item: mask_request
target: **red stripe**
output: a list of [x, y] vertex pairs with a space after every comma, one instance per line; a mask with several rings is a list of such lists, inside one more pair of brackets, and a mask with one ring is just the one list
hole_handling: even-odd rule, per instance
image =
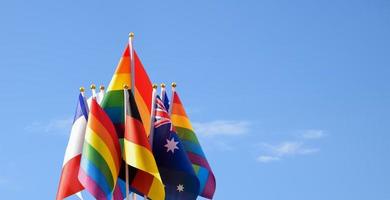
[[172, 99], [173, 103], [176, 103], [182, 105], [182, 103], [177, 93], [178, 92], [174, 92], [173, 101]]
[[81, 155], [78, 155], [69, 160], [63, 167], [62, 171], [59, 185], [56, 200], [61, 200], [74, 194], [84, 189], [84, 188], [81, 184], [78, 179], [78, 174], [80, 166]]
[[148, 195], [153, 182], [154, 177], [152, 175], [141, 170], [138, 170], [136, 175], [131, 184], [131, 187], [136, 189], [139, 192], [143, 194]]
[[147, 137], [145, 132], [143, 124], [138, 120], [135, 119], [130, 116], [126, 116], [125, 135], [125, 139], [138, 145], [140, 145], [146, 148], [150, 151], [151, 151], [150, 145]]
[[192, 163], [195, 164], [199, 165], [206, 168], [210, 171], [211, 171], [211, 169], [206, 159], [198, 155], [191, 152], [187, 152], [187, 154]]
[[123, 53], [122, 57], [130, 57], [130, 54], [129, 45], [126, 45], [125, 51]]
[[149, 111], [151, 111], [152, 95], [153, 87], [152, 89], [152, 84], [149, 78], [147, 73], [144, 68], [136, 52], [134, 50], [135, 76], [135, 86], [137, 89]]

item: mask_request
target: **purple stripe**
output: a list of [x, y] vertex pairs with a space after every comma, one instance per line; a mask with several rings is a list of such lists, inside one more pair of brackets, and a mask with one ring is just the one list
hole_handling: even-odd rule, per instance
[[206, 198], [212, 199], [214, 192], [215, 192], [216, 184], [214, 175], [211, 173], [210, 172], [205, 186], [202, 192], [201, 191], [201, 196], [205, 197]]
[[105, 194], [101, 188], [96, 183], [92, 178], [90, 178], [84, 170], [85, 169], [80, 168], [78, 177], [80, 182], [96, 199], [107, 200], [107, 198], [105, 195]]

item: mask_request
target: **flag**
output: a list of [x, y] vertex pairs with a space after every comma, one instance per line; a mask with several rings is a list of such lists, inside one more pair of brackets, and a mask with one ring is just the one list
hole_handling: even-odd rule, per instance
[[108, 87], [101, 104], [102, 106], [113, 122], [116, 128], [118, 134], [120, 138], [123, 138], [124, 129], [124, 120], [123, 85], [128, 85], [130, 88], [132, 84], [131, 78], [134, 77], [134, 91], [136, 102], [139, 109], [141, 120], [142, 118], [144, 129], [146, 134], [149, 135], [150, 131], [151, 121], [151, 116], [152, 92], [153, 90], [151, 82], [148, 75], [145, 70], [138, 56], [134, 50], [134, 70], [135, 72], [132, 76], [131, 71], [130, 47], [127, 46], [118, 64], [115, 72]]
[[195, 200], [199, 193], [199, 181], [195, 173], [191, 162], [188, 157], [181, 141], [176, 133], [170, 120], [168, 112], [163, 102], [157, 96], [156, 101], [155, 119], [153, 135], [153, 153], [155, 157], [161, 177], [165, 186], [165, 190], [166, 200], [179, 200], [183, 199], [188, 200]]
[[204, 153], [193, 129], [190, 121], [186, 113], [182, 103], [176, 91], [174, 91], [173, 94], [171, 109], [171, 119], [187, 153], [187, 154], [193, 165], [194, 170], [200, 182], [200, 196], [210, 199], [213, 197], [216, 187], [216, 183], [214, 175]]
[[121, 151], [119, 141], [113, 124], [107, 115], [97, 102], [96, 98], [93, 98], [91, 104], [90, 112], [85, 137], [78, 178], [81, 183], [87, 191], [91, 193], [96, 199], [101, 200], [111, 199], [113, 194], [112, 194], [116, 184], [121, 162]]
[[149, 137], [151, 125], [151, 117], [152, 99], [152, 95], [153, 89], [152, 84], [149, 77], [142, 64], [136, 52], [134, 50], [134, 63], [135, 73], [133, 76], [135, 80], [134, 81], [135, 86], [134, 87], [134, 95], [140, 115], [140, 116], [142, 120], [145, 131], [145, 132]]
[[129, 168], [129, 185], [131, 190], [141, 195], [145, 195], [154, 200], [163, 200], [165, 197], [164, 187], [150, 145], [143, 126], [139, 111], [131, 90], [124, 89], [126, 119], [124, 139], [124, 159]]
[[119, 138], [123, 138], [124, 128], [124, 118], [123, 85], [131, 86], [130, 61], [130, 55], [129, 46], [127, 46], [118, 64], [115, 72], [108, 87], [101, 104], [102, 107], [110, 118], [114, 125]]
[[75, 194], [83, 190], [84, 188], [81, 184], [78, 179], [78, 173], [80, 166], [81, 153], [83, 146], [86, 127], [88, 119], [88, 113], [89, 113], [85, 98], [82, 91], [78, 97], [77, 104], [70, 136], [66, 150], [63, 163], [61, 175], [56, 198], [57, 200], [61, 200], [65, 198]]
[[164, 87], [161, 88], [161, 99], [164, 105], [166, 110], [169, 111], [170, 107], [170, 104], [167, 93], [166, 92], [165, 85], [164, 83]]

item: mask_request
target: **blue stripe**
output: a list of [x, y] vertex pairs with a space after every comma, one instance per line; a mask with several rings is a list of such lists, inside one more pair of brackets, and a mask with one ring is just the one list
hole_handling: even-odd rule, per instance
[[81, 161], [81, 166], [90, 178], [94, 180], [100, 187], [106, 195], [108, 197], [112, 196], [111, 195], [112, 190], [110, 188], [107, 182], [105, 177], [93, 163], [88, 160], [89, 159], [84, 157]]
[[199, 178], [200, 186], [200, 193], [202, 193], [206, 184], [208, 176], [209, 176], [209, 172], [208, 169], [207, 169], [203, 167], [199, 166], [199, 170], [197, 174], [198, 180]]
[[74, 118], [73, 123], [78, 119], [81, 117], [84, 117], [87, 121], [88, 119], [88, 113], [89, 113], [87, 104], [84, 96], [80, 93], [78, 98], [78, 102], [77, 104]]
[[114, 124], [121, 123], [125, 122], [124, 121], [124, 109], [121, 107], [110, 107], [108, 108], [104, 108], [104, 110]]
[[191, 152], [196, 154], [204, 158], [205, 158], [205, 156], [200, 146], [199, 145], [187, 140], [182, 140], [182, 143], [184, 147], [187, 152]]

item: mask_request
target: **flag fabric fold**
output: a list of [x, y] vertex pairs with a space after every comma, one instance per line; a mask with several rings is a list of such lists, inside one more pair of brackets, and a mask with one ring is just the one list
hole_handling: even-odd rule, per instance
[[195, 200], [199, 193], [199, 181], [193, 169], [192, 164], [187, 155], [182, 142], [176, 133], [170, 120], [168, 112], [162, 100], [158, 96], [156, 100], [155, 119], [153, 135], [153, 152], [163, 181], [165, 186], [165, 190], [166, 200], [179, 200], [183, 199], [188, 200]]
[[81, 164], [78, 176], [79, 180], [86, 190], [92, 194], [96, 199], [101, 200], [111, 199], [117, 180], [121, 163], [121, 151], [119, 141], [114, 126], [104, 110], [100, 107], [95, 98], [93, 98], [91, 102], [90, 114], [89, 115], [81, 160]]
[[126, 116], [125, 123], [125, 130], [123, 143], [124, 149], [123, 153], [124, 159], [129, 168], [129, 185], [131, 190], [141, 195], [145, 195], [149, 198], [155, 200], [161, 200], [165, 198], [164, 186], [161, 179], [148, 139], [145, 133], [144, 127], [133, 95], [131, 90], [124, 90], [125, 104], [125, 112]]
[[78, 193], [84, 189], [78, 179], [78, 174], [80, 166], [80, 162], [84, 139], [88, 118], [88, 108], [85, 97], [81, 91], [78, 97], [77, 105], [72, 127], [69, 140], [65, 153], [61, 175], [56, 198], [57, 200], [61, 200], [65, 198]]
[[182, 141], [183, 145], [186, 150], [188, 156], [192, 163], [195, 172], [200, 182], [200, 196], [210, 199], [212, 199], [215, 191], [216, 186], [216, 182], [215, 177], [209, 164], [199, 142], [189, 119], [186, 113], [183, 105], [176, 91], [173, 92], [171, 111], [171, 120], [175, 127], [177, 133], [179, 137]]

